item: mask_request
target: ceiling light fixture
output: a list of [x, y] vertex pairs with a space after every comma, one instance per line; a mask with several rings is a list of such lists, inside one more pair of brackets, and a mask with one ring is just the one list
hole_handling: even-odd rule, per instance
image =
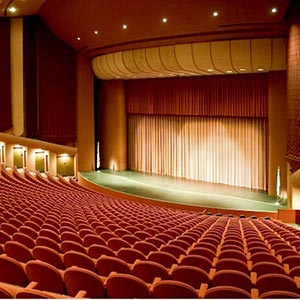
[[271, 11], [273, 14], [277, 13], [277, 9], [278, 8], [274, 7], [271, 9]]
[[127, 25], [125, 23], [122, 27], [123, 29], [127, 29]]
[[168, 19], [164, 17], [162, 20], [163, 23], [167, 23], [168, 20], [166, 20]]
[[216, 11], [214, 11], [213, 14], [214, 17], [217, 17], [218, 16], [218, 12]]
[[94, 33], [96, 35], [98, 35], [99, 31], [98, 33], [98, 30], [95, 30]]
[[77, 40], [80, 41], [81, 40], [80, 36], [77, 36]]

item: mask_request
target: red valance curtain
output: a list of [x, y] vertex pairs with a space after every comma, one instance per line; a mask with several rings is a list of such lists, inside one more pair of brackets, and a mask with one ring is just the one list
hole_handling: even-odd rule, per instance
[[267, 74], [243, 74], [241, 75], [230, 75], [188, 77], [156, 79], [134, 80], [127, 82], [127, 113], [133, 114], [172, 115], [209, 116], [246, 117], [267, 117], [268, 113], [268, 79]]
[[0, 131], [6, 130], [12, 127], [11, 101], [11, 82], [10, 59], [10, 20], [5, 18], [0, 18], [0, 78]]

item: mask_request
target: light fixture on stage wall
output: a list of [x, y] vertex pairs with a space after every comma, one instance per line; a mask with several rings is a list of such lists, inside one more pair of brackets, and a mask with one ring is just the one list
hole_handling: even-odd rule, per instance
[[281, 187], [280, 178], [280, 167], [279, 165], [277, 169], [277, 173], [276, 188], [276, 196], [279, 197], [280, 197], [280, 185]]
[[99, 171], [100, 171], [101, 166], [100, 153], [100, 143], [101, 142], [97, 141], [96, 154], [96, 170]]

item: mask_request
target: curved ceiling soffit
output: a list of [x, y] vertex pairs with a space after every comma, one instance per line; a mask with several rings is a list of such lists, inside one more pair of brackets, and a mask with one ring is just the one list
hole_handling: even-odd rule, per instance
[[255, 73], [282, 70], [286, 70], [286, 38], [262, 38], [260, 39], [248, 39], [217, 41], [174, 45], [137, 49], [117, 52], [103, 55], [93, 58], [92, 63], [93, 71], [98, 78], [106, 80], [111, 79], [131, 79], [154, 78], [185, 76], [213, 75], [226, 74]]

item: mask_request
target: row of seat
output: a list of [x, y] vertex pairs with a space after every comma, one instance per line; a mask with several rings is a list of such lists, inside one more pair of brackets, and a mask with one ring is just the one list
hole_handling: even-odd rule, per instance
[[[74, 266], [70, 267], [63, 271], [59, 271], [54, 267], [44, 262], [38, 261], [29, 261], [24, 266], [15, 260], [6, 256], [0, 256], [0, 261], [3, 272], [0, 273], [0, 281], [6, 283], [4, 286], [0, 284], [0, 288], [4, 289], [9, 285], [8, 293], [13, 296], [17, 297], [17, 293], [26, 291], [30, 294], [30, 289], [35, 289], [46, 292], [45, 298], [54, 296], [60, 298], [64, 298], [66, 294], [71, 297], [108, 298], [198, 298], [220, 298], [222, 289], [227, 291], [231, 298], [238, 295], [241, 298], [259, 297], [264, 298], [264, 294], [272, 292], [280, 292], [282, 296], [289, 293], [299, 299], [299, 281], [294, 281], [286, 275], [275, 273], [271, 273], [262, 275], [254, 282], [242, 272], [231, 270], [225, 270], [217, 271], [210, 280], [208, 273], [196, 267], [192, 266], [176, 266], [168, 277], [164, 277], [164, 273], [159, 274], [151, 281], [144, 280], [137, 276], [139, 272], [144, 274], [147, 277], [152, 266], [152, 270], [160, 264], [141, 262], [136, 262], [134, 267], [136, 273], [131, 274], [111, 272], [106, 276], [100, 276], [89, 270]], [[148, 268], [142, 268], [148, 264]]]
[[[133, 276], [146, 283], [151, 298], [154, 278], [160, 277], [162, 282], [170, 281], [174, 283], [187, 284], [196, 291], [198, 297], [209, 297], [210, 292], [218, 289], [217, 279], [224, 273], [231, 272], [251, 283], [251, 288], [241, 290], [250, 296], [253, 289], [259, 295], [265, 294], [258, 285], [268, 273], [288, 278], [298, 289], [293, 291], [298, 294], [299, 261], [300, 257], [298, 249], [299, 232], [277, 220], [240, 218], [234, 216], [206, 215], [190, 210], [172, 209], [120, 199], [83, 188], [74, 181], [67, 182], [62, 178], [37, 174], [33, 175], [25, 170], [23, 176], [16, 170], [9, 171], [2, 167], [0, 178], [0, 240], [2, 256], [14, 259], [24, 267], [28, 264], [42, 262], [50, 265], [60, 273], [64, 273], [75, 266], [92, 273], [99, 278], [105, 277], [105, 283], [111, 274]], [[241, 289], [242, 285], [231, 284], [234, 288]]]

